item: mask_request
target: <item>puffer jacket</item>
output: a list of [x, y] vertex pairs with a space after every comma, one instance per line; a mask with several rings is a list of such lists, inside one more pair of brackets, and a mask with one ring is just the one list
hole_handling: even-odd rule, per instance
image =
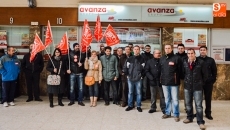
[[213, 58], [209, 57], [208, 56], [204, 57], [199, 56], [198, 58], [204, 61], [206, 68], [210, 71], [207, 71], [208, 75], [207, 79], [205, 83], [208, 84], [212, 83], [210, 84], [212, 84], [216, 82], [217, 73], [217, 69], [216, 64]]
[[167, 86], [178, 86], [180, 84], [180, 80], [182, 77], [182, 62], [180, 58], [172, 53], [165, 55], [160, 58], [161, 75], [160, 78], [161, 84]]
[[144, 71], [145, 61], [141, 55], [137, 55], [139, 56], [132, 56], [129, 58], [127, 60], [123, 68], [123, 71], [129, 80], [134, 82], [137, 81], [141, 80], [142, 79], [144, 75]]
[[106, 56], [108, 55], [104, 55], [100, 57], [100, 60], [102, 64], [102, 71], [103, 79], [106, 81], [112, 81], [116, 76], [118, 79], [119, 75], [118, 69], [117, 65], [118, 67], [118, 62], [116, 56], [112, 55]]
[[182, 71], [183, 69], [184, 81], [184, 88], [191, 91], [199, 91], [203, 90], [203, 87], [204, 83], [207, 79], [208, 75], [207, 71], [208, 71], [206, 67], [204, 62], [200, 59], [196, 58], [196, 59], [192, 64], [192, 69], [190, 69], [190, 62], [189, 64], [188, 60], [184, 60], [183, 63], [183, 67]]

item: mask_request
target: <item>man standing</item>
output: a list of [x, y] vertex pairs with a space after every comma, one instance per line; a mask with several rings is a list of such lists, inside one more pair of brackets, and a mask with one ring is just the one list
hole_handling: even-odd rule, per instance
[[86, 105], [82, 102], [83, 100], [83, 73], [84, 69], [83, 62], [84, 64], [85, 55], [81, 54], [81, 52], [79, 50], [79, 45], [78, 43], [74, 43], [73, 46], [74, 50], [69, 53], [70, 60], [70, 64], [71, 65], [67, 64], [67, 69], [68, 67], [67, 73], [70, 74], [70, 103], [67, 105], [69, 106], [73, 105], [75, 100], [75, 88], [77, 82], [78, 92], [78, 105], [84, 106]]
[[119, 76], [118, 70], [117, 65], [118, 67], [118, 62], [116, 56], [112, 55], [111, 54], [111, 47], [107, 46], [106, 48], [105, 46], [105, 55], [101, 56], [100, 60], [102, 63], [102, 73], [104, 81], [104, 95], [105, 105], [108, 106], [109, 104], [110, 98], [109, 100], [110, 85], [112, 86], [113, 92], [113, 96], [114, 104], [118, 105], [120, 104], [118, 100], [117, 90], [116, 85], [116, 81]]
[[146, 76], [149, 80], [150, 84], [151, 100], [151, 110], [150, 108], [149, 113], [153, 113], [156, 112], [156, 108], [157, 108], [156, 104], [157, 96], [157, 91], [159, 92], [160, 98], [160, 106], [161, 110], [165, 115], [165, 109], [166, 105], [165, 104], [165, 100], [161, 84], [160, 83], [160, 76], [161, 72], [160, 70], [160, 66], [159, 59], [160, 61], [161, 52], [158, 50], [154, 50], [153, 57], [153, 58], [147, 61], [145, 68], [145, 72]]
[[133, 49], [133, 43], [129, 43], [128, 46], [129, 46], [131, 50], [131, 54], [133, 55], [134, 54]]
[[204, 130], [205, 128], [204, 124], [205, 122], [203, 119], [203, 109], [202, 105], [203, 97], [203, 85], [204, 81], [206, 81], [208, 75], [207, 70], [206, 66], [205, 68], [205, 63], [200, 59], [195, 57], [195, 50], [193, 49], [188, 49], [187, 53], [188, 55], [188, 60], [185, 60], [184, 59], [182, 68], [183, 68], [184, 81], [185, 87], [184, 91], [185, 97], [185, 101], [187, 112], [187, 119], [184, 120], [183, 123], [189, 123], [193, 122], [194, 115], [193, 112], [193, 97], [194, 99], [196, 108], [196, 112], [197, 122], [200, 127], [200, 129]]
[[[121, 92], [122, 88], [121, 85], [122, 87], [122, 82], [120, 72], [119, 74], [119, 78], [118, 78], [116, 83], [118, 94], [118, 98], [119, 102], [121, 98]], [[120, 46], [118, 49], [117, 47], [117, 55], [116, 55], [118, 62], [118, 66], [120, 61], [120, 60], [123, 55], [123, 50]], [[119, 68], [118, 69], [119, 71]]]
[[20, 62], [17, 57], [18, 56], [14, 55], [15, 52], [13, 47], [9, 47], [7, 50], [7, 55], [2, 56], [2, 58], [0, 60], [0, 72], [2, 76], [2, 82], [3, 96], [2, 102], [4, 107], [8, 107], [8, 103], [7, 103], [8, 101], [11, 106], [12, 106], [16, 105], [14, 103], [14, 97], [16, 86], [17, 79], [20, 71]]
[[[151, 52], [151, 46], [150, 45], [146, 45], [145, 48], [144, 54], [143, 52], [141, 55], [144, 59], [145, 61], [145, 63], [146, 65], [147, 61], [153, 58], [153, 55], [149, 52]], [[142, 87], [142, 101], [146, 100], [147, 97], [146, 96], [147, 90], [149, 83], [148, 84], [148, 79], [145, 75], [143, 78]]]
[[42, 99], [40, 99], [40, 90], [39, 86], [40, 82], [40, 73], [42, 72], [44, 65], [44, 63], [42, 55], [43, 54], [37, 53], [33, 61], [31, 63], [30, 60], [31, 52], [34, 44], [30, 44], [30, 48], [29, 53], [25, 54], [22, 61], [22, 69], [25, 73], [25, 74], [27, 89], [28, 98], [26, 102], [34, 101], [33, 100], [33, 96], [35, 99], [35, 101], [42, 101]]
[[203, 88], [204, 92], [205, 102], [206, 109], [205, 107], [205, 114], [206, 118], [210, 119], [208, 120], [213, 120], [213, 117], [211, 115], [211, 103], [212, 97], [213, 85], [216, 81], [217, 73], [217, 69], [216, 64], [213, 58], [207, 56], [207, 47], [205, 46], [201, 46], [200, 49], [200, 54], [199, 58], [203, 60], [205, 62], [206, 68], [210, 71], [207, 71], [208, 75], [208, 77], [205, 83], [204, 84]]
[[128, 84], [128, 89], [129, 87], [128, 94], [128, 108], [127, 106], [126, 111], [129, 111], [133, 109], [134, 108], [133, 103], [133, 97], [134, 89], [136, 90], [136, 94], [137, 94], [136, 98], [137, 104], [137, 108], [138, 112], [142, 112], [141, 105], [141, 81], [143, 76], [144, 70], [145, 62], [141, 55], [140, 54], [140, 47], [138, 46], [134, 46], [134, 56], [132, 56], [129, 58], [127, 60], [124, 66], [123, 71], [126, 76], [127, 74]]
[[168, 44], [166, 44], [164, 48], [165, 50], [165, 54], [164, 56], [160, 58], [161, 71], [161, 75], [160, 80], [162, 85], [165, 98], [166, 108], [165, 113], [162, 117], [162, 119], [165, 119], [171, 117], [171, 105], [173, 108], [173, 113], [175, 121], [178, 122], [180, 121], [179, 114], [180, 116], [179, 105], [179, 91], [178, 87], [180, 83], [181, 74], [182, 68], [181, 69], [182, 64], [181, 59], [177, 56], [173, 54], [173, 52], [172, 45]]
[[128, 100], [128, 88], [127, 79], [127, 75], [125, 75], [123, 71], [123, 67], [127, 59], [131, 56], [132, 56], [131, 54], [131, 50], [129, 46], [126, 46], [125, 49], [125, 54], [122, 56], [121, 57], [119, 61], [118, 67], [119, 73], [121, 76], [122, 90], [121, 88], [122, 93], [121, 91], [122, 95], [122, 102], [121, 106], [124, 107], [126, 107], [128, 103], [127, 104]]

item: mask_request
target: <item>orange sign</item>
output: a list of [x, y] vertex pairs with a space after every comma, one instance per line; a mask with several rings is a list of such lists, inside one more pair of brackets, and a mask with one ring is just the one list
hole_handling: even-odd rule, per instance
[[226, 12], [227, 4], [225, 3], [213, 3], [213, 17], [226, 17]]

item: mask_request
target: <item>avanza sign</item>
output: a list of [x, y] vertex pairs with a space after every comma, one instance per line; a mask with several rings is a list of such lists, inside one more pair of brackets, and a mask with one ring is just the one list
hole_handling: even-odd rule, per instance
[[208, 24], [212, 24], [213, 22], [212, 5], [192, 5], [194, 6], [187, 5], [189, 6], [183, 5], [164, 5], [166, 6], [158, 5], [151, 6], [131, 5], [116, 5], [94, 4], [90, 5], [86, 4], [80, 4], [78, 8], [78, 21], [84, 21], [86, 18], [88, 21], [92, 21], [95, 22], [97, 16], [99, 13], [101, 20], [101, 22], [140, 22], [161, 23], [193, 23]]
[[212, 9], [212, 5], [207, 6], [203, 5], [191, 6], [183, 6], [185, 5], [181, 6], [142, 6], [142, 22], [147, 22], [166, 23], [193, 23], [208, 24], [212, 24], [213, 22]]
[[95, 22], [97, 16], [99, 13], [101, 22], [141, 22], [141, 6], [132, 6], [114, 5], [88, 5], [80, 4], [78, 8], [78, 21], [84, 21], [86, 18], [88, 21], [92, 21]]

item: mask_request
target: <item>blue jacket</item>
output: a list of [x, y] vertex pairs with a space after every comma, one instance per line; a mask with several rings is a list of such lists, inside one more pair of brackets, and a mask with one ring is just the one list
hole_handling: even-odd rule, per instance
[[18, 77], [18, 75], [20, 71], [20, 62], [18, 58], [17, 57], [17, 56], [10, 57], [7, 53], [7, 55], [2, 56], [0, 60], [0, 72], [2, 75], [2, 81], [12, 81], [17, 79]]

